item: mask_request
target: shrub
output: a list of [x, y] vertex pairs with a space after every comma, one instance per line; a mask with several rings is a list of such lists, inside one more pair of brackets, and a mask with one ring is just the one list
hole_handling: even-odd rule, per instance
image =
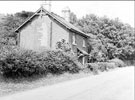
[[6, 55], [12, 52], [13, 52], [13, 50], [19, 51], [18, 50], [19, 48], [15, 46], [3, 45], [1, 43], [0, 48], [0, 59], [2, 59], [6, 57]]
[[106, 62], [107, 66], [107, 69], [113, 69], [117, 67], [115, 63], [113, 62]]
[[31, 51], [17, 51], [19, 52], [13, 51], [12, 53], [8, 54], [7, 54], [6, 58], [0, 61], [1, 68], [0, 70], [3, 75], [7, 77], [26, 77], [30, 76], [34, 74], [38, 74], [42, 73], [41, 67], [42, 68], [37, 62], [38, 57], [36, 60], [36, 53]]
[[76, 59], [74, 59], [74, 56], [69, 55], [63, 52], [58, 50], [59, 51], [47, 51], [47, 59], [49, 60], [45, 60], [48, 62], [46, 62], [47, 66], [47, 68], [51, 73], [55, 73], [55, 70], [57, 74], [59, 71], [62, 72], [66, 72], [75, 73], [79, 71], [81, 69], [78, 67], [78, 63]]
[[40, 75], [45, 74], [45, 75], [49, 73], [56, 74], [60, 74], [66, 72], [74, 73], [79, 72], [80, 68], [77, 66], [77, 62], [75, 59], [75, 62], [71, 56], [64, 53], [60, 51], [48, 51], [40, 52], [36, 52], [29, 50], [25, 50], [15, 49], [13, 50], [0, 60], [0, 71], [4, 76], [13, 78], [20, 77], [28, 77], [34, 75]]
[[91, 70], [94, 74], [98, 74], [98, 64], [96, 63], [89, 63], [86, 65], [89, 70], [90, 68], [90, 72]]
[[64, 39], [62, 39], [56, 43], [56, 49], [58, 49], [68, 53], [73, 53], [71, 49], [71, 47], [68, 42]]
[[100, 71], [102, 72], [105, 71], [109, 71], [107, 70], [116, 68], [116, 64], [113, 62], [98, 62], [94, 63], [88, 63], [85, 68], [86, 70], [89, 69], [91, 69], [89, 70], [96, 74]]
[[107, 62], [112, 62], [116, 64], [117, 67], [125, 67], [125, 63], [121, 60], [117, 58], [113, 59], [112, 59]]
[[135, 60], [134, 59], [132, 60], [124, 60], [125, 65], [128, 66], [135, 66]]
[[98, 67], [99, 65], [98, 69], [103, 72], [103, 71], [107, 71], [107, 70], [116, 68], [116, 66], [114, 62], [98, 62]]
[[98, 70], [102, 71], [102, 72], [107, 70], [107, 66], [108, 66], [106, 62], [99, 62], [97, 63], [98, 67]]

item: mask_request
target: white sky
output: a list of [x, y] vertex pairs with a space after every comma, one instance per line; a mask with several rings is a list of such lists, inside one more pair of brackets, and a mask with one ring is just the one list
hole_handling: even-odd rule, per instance
[[[57, 15], [61, 15], [61, 11], [64, 7], [68, 6], [72, 12], [74, 12], [77, 16], [78, 18], [82, 18], [81, 17], [91, 13], [96, 15], [99, 16], [104, 16], [104, 15], [110, 18], [114, 18], [118, 17], [122, 22], [130, 24], [133, 28], [134, 26], [134, 10], [135, 2], [133, 1], [52, 1], [51, 4], [52, 4], [52, 8], [51, 8], [53, 12], [59, 14]], [[40, 6], [42, 2], [43, 1], [0, 1], [0, 13], [5, 13], [3, 14], [19, 12], [23, 10], [27, 11], [31, 11], [35, 12]]]

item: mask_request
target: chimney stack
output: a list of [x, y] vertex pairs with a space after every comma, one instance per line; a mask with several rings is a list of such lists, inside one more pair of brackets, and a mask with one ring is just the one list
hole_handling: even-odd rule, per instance
[[50, 0], [46, 1], [46, 0], [42, 2], [41, 6], [43, 6], [43, 8], [50, 12], [51, 12], [51, 1]]
[[62, 11], [63, 18], [68, 22], [70, 22], [70, 11], [69, 7], [65, 7]]

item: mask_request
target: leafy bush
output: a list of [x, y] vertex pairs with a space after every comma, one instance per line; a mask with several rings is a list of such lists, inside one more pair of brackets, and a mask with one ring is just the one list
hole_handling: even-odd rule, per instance
[[61, 41], [58, 41], [56, 44], [56, 49], [58, 49], [68, 53], [72, 53], [71, 47], [68, 42], [67, 43], [65, 39], [61, 39]]
[[98, 74], [98, 64], [96, 63], [89, 63], [86, 65], [89, 70], [90, 68], [90, 72], [91, 70], [94, 74]]
[[6, 55], [12, 52], [14, 51], [12, 50], [17, 50], [17, 52], [19, 48], [15, 46], [12, 46], [0, 44], [0, 59], [2, 59], [6, 57]]
[[0, 61], [1, 68], [0, 70], [3, 75], [7, 77], [25, 77], [30, 76], [34, 74], [40, 74], [38, 73], [40, 69], [41, 71], [41, 67], [37, 64], [39, 63], [36, 63], [36, 53], [31, 51], [17, 51], [19, 52], [14, 51], [11, 53], [7, 54], [7, 56], [5, 57], [6, 58]]
[[113, 62], [99, 62], [97, 63], [99, 67], [98, 68], [99, 70], [103, 72], [103, 71], [107, 71], [107, 70], [116, 68], [116, 64]]
[[113, 69], [117, 67], [115, 63], [113, 62], [106, 62], [107, 66], [107, 69]]
[[105, 62], [99, 62], [97, 63], [98, 67], [98, 70], [102, 71], [102, 72], [107, 70], [107, 63]]
[[87, 67], [93, 70], [90, 71], [96, 71], [96, 72], [100, 71], [104, 72], [102, 71], [107, 71], [107, 70], [116, 68], [117, 67], [124, 67], [125, 65], [123, 61], [119, 59], [115, 58], [115, 59], [110, 60], [107, 62], [101, 62], [89, 63]]
[[5, 58], [3, 57], [4, 58], [0, 60], [0, 71], [3, 76], [14, 78], [19, 77], [28, 77], [34, 75], [40, 75], [45, 74], [45, 75], [49, 73], [56, 74], [60, 74], [66, 72], [74, 73], [79, 72], [80, 68], [77, 65], [77, 61], [75, 60], [74, 62], [73, 57], [72, 57], [60, 51], [52, 51], [36, 52], [29, 50], [21, 50], [15, 49], [10, 52], [11, 53], [6, 54]]
[[135, 66], [135, 60], [124, 60], [125, 65], [128, 66]]
[[117, 67], [125, 67], [125, 63], [121, 60], [117, 58], [113, 59], [112, 59], [107, 62], [114, 62], [115, 63]]
[[100, 71], [102, 71], [100, 72], [106, 71], [110, 69], [113, 69], [117, 67], [115, 63], [113, 62], [98, 62], [94, 63], [88, 63], [85, 68], [86, 69], [91, 69], [89, 70], [96, 74]]
[[54, 72], [57, 71], [58, 71], [58, 72], [56, 72], [57, 74], [59, 72], [60, 69], [60, 73], [61, 72], [67, 71], [73, 73], [78, 72], [80, 68], [78, 66], [77, 58], [76, 60], [74, 57], [63, 52], [58, 50], [59, 51], [47, 51], [47, 56], [46, 60], [47, 58], [46, 62], [47, 60], [46, 64], [48, 64], [47, 67], [47, 69], [52, 73], [56, 73]]

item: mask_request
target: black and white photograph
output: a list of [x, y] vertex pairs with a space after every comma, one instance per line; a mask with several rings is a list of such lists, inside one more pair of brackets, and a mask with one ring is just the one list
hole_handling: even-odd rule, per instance
[[135, 86], [135, 38], [135, 0], [119, 1], [109, 1], [105, 0], [101, 1], [86, 0], [76, 1], [61, 1], [46, 0], [32, 1], [19, 0], [15, 1], [0, 1], [0, 100], [135, 100]]

